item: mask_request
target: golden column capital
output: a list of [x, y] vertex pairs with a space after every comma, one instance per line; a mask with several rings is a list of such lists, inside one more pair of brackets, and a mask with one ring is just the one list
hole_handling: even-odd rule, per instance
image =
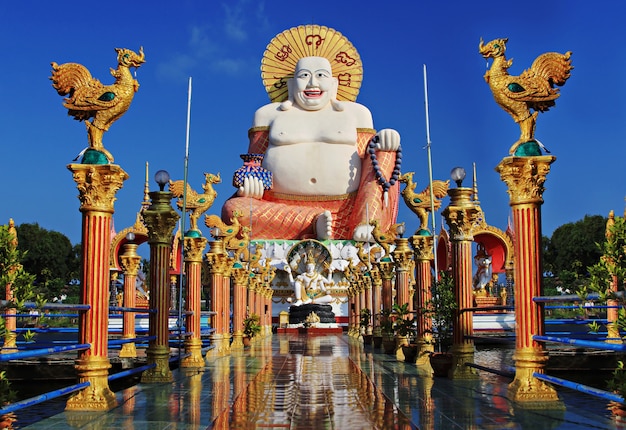
[[392, 280], [394, 276], [394, 262], [389, 259], [390, 260], [383, 259], [377, 263], [377, 265], [379, 269], [379, 273], [380, 275], [383, 280]]
[[184, 247], [185, 261], [188, 262], [198, 263], [202, 263], [203, 252], [205, 248], [208, 241], [205, 237], [184, 237]]
[[458, 188], [449, 189], [448, 192], [451, 201], [448, 207], [446, 207], [442, 213], [450, 230], [450, 234], [451, 240], [458, 241], [473, 241], [472, 229], [476, 222], [479, 212], [472, 201], [471, 197], [474, 191], [472, 188], [456, 187]]
[[434, 239], [432, 235], [424, 236], [426, 235], [413, 235], [410, 239], [413, 248], [416, 261], [430, 261], [434, 259], [433, 244]]
[[213, 274], [220, 275], [224, 275], [227, 268], [228, 260], [228, 255], [222, 252], [216, 252], [214, 244], [222, 241], [212, 241], [211, 244], [211, 249], [206, 255], [206, 261], [208, 265], [210, 270]]
[[81, 205], [79, 210], [83, 212], [98, 211], [112, 214], [114, 210], [115, 195], [118, 190], [122, 188], [123, 183], [129, 176], [120, 166], [112, 164], [104, 164], [100, 165], [92, 164], [70, 164], [66, 167], [73, 173], [73, 178], [76, 183], [79, 193], [78, 197]]
[[532, 156], [520, 157], [510, 156], [503, 159], [498, 165], [495, 170], [499, 173], [502, 181], [506, 183], [511, 206], [521, 204], [532, 203], [543, 204], [543, 199], [544, 185], [546, 177], [550, 170], [550, 166], [557, 158], [553, 156]]
[[408, 238], [397, 238], [396, 241], [396, 247], [392, 254], [395, 265], [397, 271], [407, 272], [411, 269], [413, 258], [413, 252], [408, 245]]
[[137, 276], [140, 266], [141, 258], [136, 252], [138, 245], [134, 243], [126, 243], [124, 246], [124, 253], [119, 257], [121, 266], [123, 270], [125, 275], [130, 276]]
[[155, 191], [149, 193], [151, 200], [151, 205], [145, 210], [140, 213], [145, 226], [148, 230], [148, 242], [151, 244], [162, 244], [171, 245], [172, 233], [180, 217], [176, 211], [171, 206], [172, 193], [164, 191]]
[[242, 267], [234, 267], [231, 271], [231, 276], [235, 285], [237, 285], [246, 286], [248, 278], [249, 278], [249, 272], [246, 268]]

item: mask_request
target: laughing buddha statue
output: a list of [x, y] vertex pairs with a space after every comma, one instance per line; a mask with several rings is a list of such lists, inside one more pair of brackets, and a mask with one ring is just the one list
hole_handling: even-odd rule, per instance
[[369, 220], [377, 219], [384, 230], [395, 222], [398, 209], [398, 180], [401, 158], [399, 133], [393, 129], [374, 130], [372, 116], [366, 107], [355, 102], [362, 78], [361, 62], [357, 52], [346, 38], [330, 28], [309, 25], [290, 29], [276, 36], [268, 46], [262, 62], [262, 76], [272, 102], [256, 110], [249, 136], [249, 153], [241, 156], [248, 163], [236, 172], [233, 182], [238, 191], [224, 205], [221, 217], [227, 222], [237, 211], [241, 225], [251, 225], [254, 239], [351, 239], [363, 241], [370, 239]]

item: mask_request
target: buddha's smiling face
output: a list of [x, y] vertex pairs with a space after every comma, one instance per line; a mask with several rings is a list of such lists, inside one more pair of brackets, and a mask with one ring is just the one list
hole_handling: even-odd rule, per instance
[[298, 61], [290, 89], [293, 91], [293, 99], [297, 105], [306, 110], [319, 110], [327, 106], [336, 95], [337, 87], [337, 80], [332, 75], [331, 65], [326, 58], [318, 57], [305, 57]]

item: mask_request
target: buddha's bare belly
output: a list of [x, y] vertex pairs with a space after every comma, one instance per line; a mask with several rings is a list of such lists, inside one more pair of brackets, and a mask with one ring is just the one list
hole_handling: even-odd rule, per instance
[[339, 195], [352, 192], [358, 189], [360, 177], [361, 161], [357, 154], [355, 146], [335, 143], [309, 142], [278, 146], [270, 144], [262, 165], [273, 173], [274, 183], [273, 192], [313, 196], [328, 196]]

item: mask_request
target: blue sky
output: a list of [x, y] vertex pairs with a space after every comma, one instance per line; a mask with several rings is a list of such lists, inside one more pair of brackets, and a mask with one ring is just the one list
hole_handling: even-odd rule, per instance
[[[168, 169], [173, 179], [182, 179], [184, 166], [188, 77], [193, 77], [188, 180], [193, 188], [200, 189], [204, 172], [221, 173], [224, 182], [217, 188], [219, 195], [209, 213], [220, 213], [222, 203], [232, 194], [231, 173], [242, 164], [238, 155], [247, 151], [247, 133], [255, 110], [269, 101], [260, 78], [260, 60], [270, 39], [287, 28], [310, 23], [336, 28], [354, 44], [363, 61], [364, 79], [357, 101], [371, 108], [376, 129], [395, 128], [402, 134], [403, 172], [415, 171], [420, 191], [428, 181], [422, 64], [428, 67], [430, 125], [434, 179], [448, 179], [451, 168], [462, 165], [471, 176], [472, 162], [476, 164], [481, 205], [490, 224], [505, 230], [510, 211], [506, 187], [494, 169], [520, 134], [518, 126], [494, 101], [483, 76], [487, 62], [478, 54], [478, 41], [508, 36], [507, 57], [515, 59], [509, 73], [519, 75], [540, 53], [573, 51], [574, 70], [554, 108], [538, 118], [536, 136], [558, 157], [544, 186], [543, 233], [548, 235], [561, 224], [582, 219], [586, 213], [606, 215], [612, 208], [621, 216], [624, 205], [624, 174], [626, 131], [626, 49], [626, 28], [622, 21], [626, 7], [622, 1], [550, 1], [543, 6], [491, 0], [476, 2], [390, 1], [363, 6], [362, 0], [300, 2], [235, 0], [229, 1], [182, 1], [123, 2], [109, 1], [105, 3], [10, 1], [0, 3], [0, 38], [4, 60], [0, 74], [0, 139], [2, 151], [0, 171], [5, 183], [0, 224], [12, 217], [17, 224], [34, 222], [67, 235], [74, 244], [80, 242], [81, 218], [75, 185], [67, 166], [88, 141], [84, 126], [70, 118], [50, 82], [50, 61], [83, 63], [105, 85], [113, 82], [108, 69], [116, 66], [115, 47], [144, 48], [147, 62], [136, 72], [140, 88], [128, 113], [114, 124], [104, 138], [105, 146], [130, 177], [116, 196], [114, 223], [118, 231], [132, 224], [143, 197], [144, 165], [149, 161], [151, 189], [157, 188], [152, 178], [157, 169]], [[418, 226], [416, 217], [402, 206], [399, 214], [411, 233]]]

